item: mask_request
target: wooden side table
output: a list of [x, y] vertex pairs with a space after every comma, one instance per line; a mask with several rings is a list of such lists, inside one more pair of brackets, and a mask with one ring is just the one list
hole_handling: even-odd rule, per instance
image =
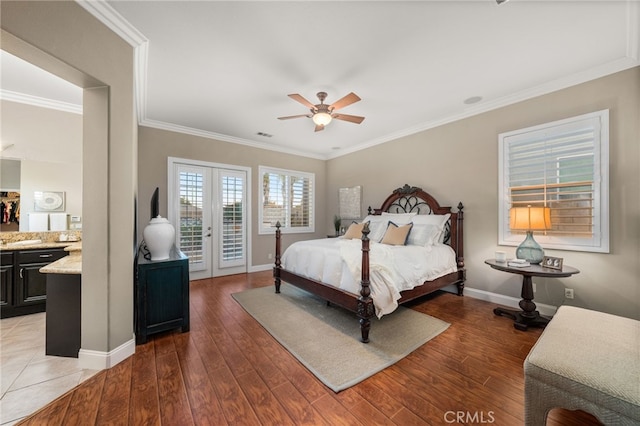
[[533, 301], [534, 297], [532, 277], [545, 277], [556, 278], [569, 277], [580, 272], [578, 269], [569, 266], [563, 265], [562, 270], [551, 269], [538, 265], [532, 265], [525, 267], [513, 267], [509, 266], [507, 261], [501, 262], [494, 259], [489, 259], [484, 262], [494, 269], [506, 272], [522, 275], [523, 279], [521, 294], [522, 299], [519, 303], [521, 311], [502, 308], [494, 308], [494, 315], [506, 316], [514, 320], [514, 327], [519, 330], [526, 331], [528, 327], [544, 327], [549, 323], [550, 319], [540, 315]]

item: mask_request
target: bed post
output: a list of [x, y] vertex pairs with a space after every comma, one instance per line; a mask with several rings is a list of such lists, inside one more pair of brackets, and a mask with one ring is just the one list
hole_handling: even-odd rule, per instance
[[458, 268], [463, 270], [463, 274], [462, 281], [457, 284], [457, 291], [459, 296], [463, 295], [464, 286], [464, 282], [466, 279], [466, 272], [464, 269], [464, 261], [463, 238], [463, 228], [464, 230], [463, 222], [464, 218], [463, 205], [460, 201], [458, 205], [457, 222], [457, 240], [456, 244], [457, 248], [456, 253], [457, 257], [456, 259]]
[[370, 318], [375, 315], [375, 311], [372, 298], [370, 296], [369, 265], [369, 240], [368, 235], [370, 232], [367, 222], [362, 230], [362, 256], [361, 279], [361, 285], [360, 296], [357, 305], [357, 315], [359, 318], [362, 342], [369, 343]]
[[276, 230], [275, 234], [276, 238], [275, 259], [275, 266], [273, 270], [274, 281], [275, 287], [275, 293], [280, 293], [281, 277], [281, 229], [280, 231], [281, 225], [279, 221], [276, 224]]

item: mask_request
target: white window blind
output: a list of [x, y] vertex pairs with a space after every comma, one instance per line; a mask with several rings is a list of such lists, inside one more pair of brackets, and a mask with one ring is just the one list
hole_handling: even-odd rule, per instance
[[203, 175], [197, 172], [183, 171], [179, 171], [179, 186], [180, 202], [179, 213], [180, 235], [179, 248], [189, 257], [189, 263], [199, 263], [203, 261], [203, 239], [202, 235], [203, 217], [202, 213], [203, 199]]
[[524, 236], [508, 229], [508, 212], [511, 207], [542, 206], [551, 208], [551, 228], [543, 233], [536, 233], [536, 240], [545, 247], [563, 249], [608, 252], [608, 110], [594, 113], [500, 135], [500, 185], [502, 196], [500, 200], [500, 244], [520, 243]]
[[314, 175], [309, 173], [260, 167], [260, 173], [262, 185], [262, 196], [260, 214], [260, 234], [274, 233], [276, 223], [280, 221], [282, 232], [314, 232], [314, 222], [313, 218], [314, 204]]
[[239, 174], [238, 176], [225, 174], [221, 177], [222, 189], [221, 193], [223, 208], [222, 229], [222, 233], [221, 265], [228, 266], [239, 261], [244, 262], [244, 256], [245, 238], [244, 231], [245, 227], [244, 222], [244, 176]]

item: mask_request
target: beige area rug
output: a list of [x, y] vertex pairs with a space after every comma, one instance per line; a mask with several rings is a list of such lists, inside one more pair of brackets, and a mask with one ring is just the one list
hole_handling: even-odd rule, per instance
[[355, 314], [333, 305], [328, 306], [324, 300], [283, 282], [280, 294], [275, 294], [274, 286], [264, 287], [233, 294], [234, 299], [278, 341], [329, 388], [338, 392], [356, 384], [395, 363], [446, 329], [450, 324], [436, 318], [402, 307], [381, 319], [372, 319], [369, 344], [361, 343], [359, 322]]

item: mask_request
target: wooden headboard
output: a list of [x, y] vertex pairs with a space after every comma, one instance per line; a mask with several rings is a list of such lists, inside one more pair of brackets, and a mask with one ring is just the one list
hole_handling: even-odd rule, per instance
[[406, 185], [396, 189], [385, 200], [380, 208], [373, 209], [369, 206], [367, 214], [374, 215], [379, 215], [383, 212], [396, 213], [408, 213], [415, 212], [418, 214], [434, 214], [441, 215], [450, 214], [451, 216], [445, 227], [444, 243], [450, 245], [456, 254], [456, 260], [459, 268], [464, 267], [463, 244], [463, 206], [461, 202], [457, 206], [457, 212], [452, 211], [451, 207], [442, 207], [433, 196], [418, 187]]

